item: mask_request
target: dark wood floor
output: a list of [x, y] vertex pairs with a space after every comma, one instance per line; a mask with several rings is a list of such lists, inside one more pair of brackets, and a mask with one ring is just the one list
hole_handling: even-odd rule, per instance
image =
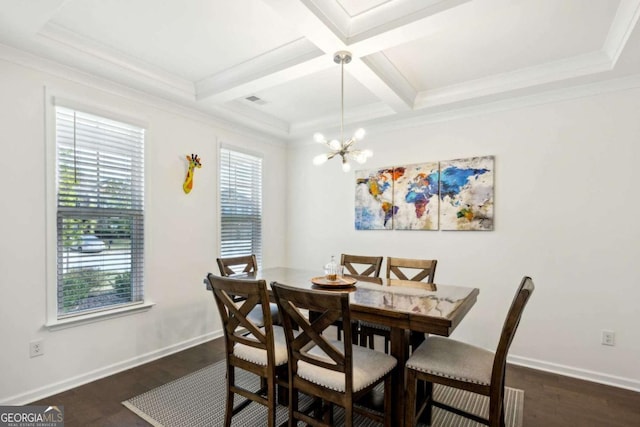
[[[525, 390], [524, 427], [631, 427], [640, 426], [640, 393], [625, 390], [515, 366], [509, 366], [507, 373], [507, 385]], [[41, 405], [64, 405], [65, 427], [110, 426], [117, 427], [148, 426], [150, 425], [122, 406], [121, 402], [149, 390], [183, 376], [224, 358], [224, 345], [221, 338], [144, 365], [33, 403]]]

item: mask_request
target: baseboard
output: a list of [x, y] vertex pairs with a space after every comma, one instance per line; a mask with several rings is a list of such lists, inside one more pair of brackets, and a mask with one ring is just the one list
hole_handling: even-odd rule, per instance
[[512, 364], [575, 378], [639, 392], [640, 392], [640, 381], [583, 369], [548, 362], [539, 360], [516, 356], [508, 356], [508, 362]]
[[135, 367], [187, 349], [204, 343], [222, 336], [222, 330], [206, 334], [160, 349], [102, 368], [62, 381], [55, 383], [17, 395], [10, 397], [3, 402], [0, 402], [1, 405], [24, 405], [65, 391]]
[[[215, 332], [203, 335], [151, 352], [96, 370], [59, 382], [55, 383], [17, 395], [8, 398], [0, 405], [24, 405], [47, 397], [141, 365], [204, 343], [222, 336], [222, 331]], [[580, 379], [630, 390], [640, 392], [640, 381], [601, 373], [519, 356], [508, 356], [508, 362], [512, 364], [543, 371]]]

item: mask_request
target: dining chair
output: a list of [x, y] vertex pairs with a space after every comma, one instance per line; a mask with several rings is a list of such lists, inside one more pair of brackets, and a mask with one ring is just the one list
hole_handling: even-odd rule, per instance
[[[520, 321], [525, 306], [534, 289], [534, 284], [530, 277], [525, 276], [521, 281], [504, 323], [497, 348], [494, 352], [462, 342], [442, 337], [430, 336], [416, 349], [406, 363], [407, 390], [406, 394], [407, 406], [405, 425], [409, 427], [415, 426], [418, 419], [424, 411], [426, 419], [431, 419], [432, 405], [483, 424], [493, 427], [504, 427], [504, 401], [505, 373], [507, 354]], [[434, 383], [472, 392], [489, 397], [489, 418], [481, 417], [433, 400], [432, 392]], [[427, 392], [425, 400], [416, 411], [416, 389], [417, 379], [427, 382]]]
[[434, 278], [437, 264], [437, 260], [433, 259], [415, 259], [387, 257], [386, 275], [389, 285], [402, 285], [404, 281], [434, 283]]
[[256, 274], [258, 267], [257, 260], [255, 254], [250, 255], [231, 257], [217, 258], [217, 262], [221, 276], [232, 276], [236, 274]]
[[363, 256], [346, 254], [342, 253], [340, 264], [344, 266], [345, 275], [357, 277], [361, 276], [370, 277], [379, 277], [380, 272], [383, 260], [383, 256]]
[[[418, 287], [428, 290], [434, 290], [435, 285], [433, 283], [437, 264], [437, 260], [433, 259], [411, 259], [407, 258], [387, 257], [386, 274], [387, 281], [390, 286], [403, 286]], [[384, 350], [388, 354], [390, 343], [390, 329], [386, 326], [380, 325], [370, 322], [360, 322], [360, 345], [367, 346], [374, 349], [374, 336], [382, 336], [384, 340]], [[424, 340], [424, 334], [412, 334], [411, 339], [412, 347], [415, 348]]]
[[[225, 341], [227, 373], [225, 419], [225, 427], [229, 427], [233, 416], [238, 413], [252, 402], [256, 402], [267, 407], [267, 426], [275, 427], [276, 407], [276, 385], [287, 387], [287, 367], [288, 355], [284, 330], [280, 326], [273, 326], [268, 304], [269, 298], [265, 280], [247, 280], [216, 276], [210, 273], [208, 277], [220, 315], [222, 319]], [[252, 391], [236, 383], [236, 368], [251, 372], [261, 378], [259, 391]], [[262, 312], [263, 326], [258, 326], [248, 315], [254, 308], [260, 308]], [[248, 399], [234, 407], [234, 395]], [[235, 297], [243, 297], [242, 301], [236, 301]]]
[[[220, 271], [220, 275], [224, 277], [231, 277], [235, 275], [244, 274], [250, 275], [256, 273], [258, 269], [257, 259], [254, 253], [250, 255], [231, 257], [217, 258], [216, 260]], [[262, 311], [260, 307], [256, 307], [249, 315], [253, 322], [260, 326], [263, 324], [262, 315]], [[279, 315], [276, 303], [270, 303], [269, 307], [274, 324], [279, 324]], [[237, 301], [242, 300], [242, 298], [238, 296]]]
[[[347, 254], [342, 253], [340, 263], [344, 268], [343, 275], [352, 277], [358, 280], [382, 284], [382, 281], [376, 281], [379, 276], [383, 260], [383, 256], [366, 256]], [[355, 328], [356, 333], [353, 334], [354, 344], [358, 344], [359, 338], [359, 322], [354, 321], [351, 328]], [[334, 325], [337, 329], [337, 334], [338, 340], [342, 340], [342, 331], [343, 329], [341, 320], [337, 320]]]
[[[338, 405], [344, 408], [345, 416], [345, 426], [352, 427], [354, 412], [363, 415], [387, 426], [391, 426], [391, 374], [398, 361], [390, 355], [353, 345], [348, 292], [309, 290], [294, 288], [274, 282], [271, 287], [281, 313], [287, 342], [289, 362], [288, 376], [289, 384], [289, 426], [296, 425], [300, 421], [311, 425], [328, 427], [333, 425], [333, 405]], [[368, 393], [378, 384], [384, 382], [384, 409], [382, 413], [354, 405], [357, 400]], [[331, 340], [323, 333], [339, 318], [344, 319], [344, 341]], [[313, 403], [306, 408], [299, 408], [299, 391], [314, 398]], [[319, 313], [311, 320], [304, 315], [307, 310]], [[299, 331], [298, 336], [294, 335], [294, 331]]]

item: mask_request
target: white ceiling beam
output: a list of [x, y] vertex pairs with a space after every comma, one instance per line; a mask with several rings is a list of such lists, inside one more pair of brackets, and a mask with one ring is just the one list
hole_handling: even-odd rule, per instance
[[622, 0], [616, 12], [615, 16], [604, 44], [604, 50], [610, 57], [615, 66], [631, 34], [637, 23], [640, 16], [640, 0]]
[[396, 112], [405, 111], [412, 109], [418, 92], [412, 86], [389, 59], [381, 52], [361, 58], [361, 60], [368, 68], [372, 72], [377, 76], [377, 80], [380, 80], [385, 84], [381, 85], [377, 84], [369, 88], [383, 100], [389, 104]]
[[437, 8], [433, 7], [393, 21], [383, 23], [365, 32], [360, 33], [353, 37], [349, 38], [349, 48], [360, 57], [365, 56], [417, 40], [425, 38], [437, 33], [443, 28], [450, 24], [447, 12], [460, 5], [468, 2], [470, 0], [451, 0], [439, 3]]
[[[197, 89], [198, 93], [198, 99], [204, 99], [211, 100], [218, 103], [222, 103], [249, 96], [264, 89], [274, 87], [286, 83], [291, 80], [309, 75], [318, 72], [335, 65], [328, 55], [323, 55], [278, 70], [270, 73], [264, 73], [259, 76], [241, 81], [233, 85], [228, 85], [223, 89], [214, 91], [201, 88]], [[204, 90], [201, 94], [200, 90]]]
[[237, 65], [195, 83], [197, 100], [200, 100], [213, 96], [217, 101], [224, 102], [245, 95], [250, 87], [253, 92], [281, 83], [280, 78], [287, 76], [300, 76], [317, 71], [322, 69], [315, 59], [323, 56], [324, 52], [304, 38], [300, 38], [245, 62]]
[[[437, 22], [438, 16], [442, 22], [442, 17], [446, 16], [446, 12], [453, 9], [462, 4], [467, 3], [472, 0], [444, 0], [434, 1], [413, 0], [395, 5], [389, 3], [374, 9], [369, 13], [354, 18], [351, 23], [349, 35], [346, 39], [347, 44], [351, 46], [370, 39], [375, 40], [374, 45], [387, 38], [392, 43], [405, 43], [425, 36], [434, 32], [433, 28], [442, 24]], [[374, 38], [387, 34], [378, 40]], [[388, 42], [382, 45], [386, 46], [390, 44]], [[394, 47], [396, 44], [389, 45]]]
[[[391, 73], [387, 64], [381, 65], [382, 61], [374, 58], [366, 62], [360, 60], [358, 52], [351, 51], [341, 38], [337, 26], [332, 23], [312, 1], [286, 0], [264, 0], [289, 22], [293, 22], [304, 36], [325, 52], [332, 57], [335, 52], [342, 50], [350, 50], [353, 56], [352, 62], [347, 68], [349, 73], [380, 99], [388, 104], [394, 111], [405, 111], [412, 108], [414, 95], [409, 95], [403, 78], [398, 78], [399, 72]], [[327, 68], [333, 65], [333, 60], [325, 60]], [[380, 62], [377, 67], [375, 62]]]
[[267, 4], [277, 13], [283, 17], [285, 21], [291, 23], [310, 41], [325, 53], [332, 54], [338, 51], [347, 49], [345, 42], [340, 36], [338, 28], [325, 16], [321, 12], [312, 2], [296, 0], [262, 0]]

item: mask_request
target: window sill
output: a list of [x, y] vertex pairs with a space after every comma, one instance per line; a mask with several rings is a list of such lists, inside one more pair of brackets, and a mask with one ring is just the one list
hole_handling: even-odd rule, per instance
[[49, 331], [55, 331], [78, 326], [119, 317], [145, 312], [152, 308], [155, 304], [151, 302], [146, 302], [140, 304], [132, 305], [111, 310], [104, 311], [83, 315], [61, 319], [55, 319], [46, 323], [45, 326]]

